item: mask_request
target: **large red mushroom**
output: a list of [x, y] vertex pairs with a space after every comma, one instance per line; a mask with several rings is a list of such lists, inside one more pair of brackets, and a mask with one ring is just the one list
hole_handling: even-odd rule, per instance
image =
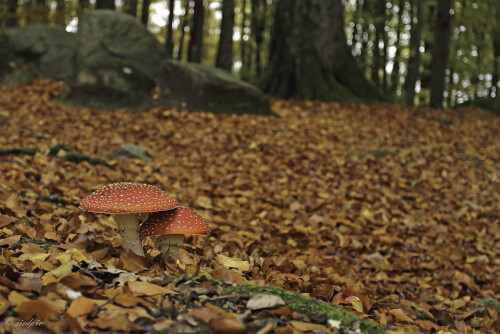
[[169, 211], [156, 212], [150, 215], [147, 221], [142, 224], [139, 231], [139, 237], [142, 239], [148, 236], [159, 236], [155, 243], [155, 247], [159, 249], [164, 258], [166, 254], [175, 260], [178, 258], [179, 248], [183, 245], [184, 235], [206, 235], [210, 234], [210, 228], [207, 222], [195, 211], [189, 208], [183, 207], [179, 207]]
[[140, 256], [145, 256], [144, 250], [139, 235], [140, 215], [144, 213], [150, 213], [160, 211], [170, 210], [177, 207], [177, 201], [167, 193], [157, 187], [147, 184], [125, 182], [107, 185], [97, 190], [83, 199], [80, 204], [80, 209], [91, 212], [113, 214], [119, 228], [123, 246], [126, 251], [131, 251]]

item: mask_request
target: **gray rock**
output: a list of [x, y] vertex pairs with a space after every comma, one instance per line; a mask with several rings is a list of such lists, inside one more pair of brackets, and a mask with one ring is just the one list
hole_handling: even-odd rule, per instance
[[148, 149], [142, 146], [131, 144], [124, 144], [120, 145], [112, 151], [105, 155], [111, 158], [119, 160], [134, 159], [140, 159], [151, 162], [152, 161], [151, 156], [147, 155]]
[[62, 27], [42, 26], [30, 26], [25, 27], [8, 28], [0, 31], [0, 80], [5, 83], [9, 83], [14, 84], [27, 82], [39, 77], [49, 78], [57, 80], [68, 80], [75, 75], [76, 34], [66, 32]]
[[285, 305], [285, 303], [281, 297], [275, 295], [257, 294], [258, 295], [254, 295], [248, 300], [247, 305], [246, 305], [248, 309], [253, 310], [257, 310], [270, 308], [274, 308], [276, 307]]
[[112, 10], [96, 10], [88, 13], [83, 17], [78, 29], [77, 64], [79, 68], [106, 61], [110, 62], [114, 61], [118, 61], [140, 71], [146, 75], [153, 77], [158, 73], [160, 61], [165, 57], [164, 48], [148, 30], [130, 15]]
[[195, 111], [197, 110], [228, 114], [240, 114], [245, 113], [271, 115], [269, 101], [259, 89], [252, 85], [237, 79], [227, 72], [220, 69], [199, 64], [191, 63], [182, 63], [176, 60], [166, 59], [161, 65], [160, 87], [162, 94], [159, 103], [168, 108], [177, 107], [184, 107], [189, 110]]

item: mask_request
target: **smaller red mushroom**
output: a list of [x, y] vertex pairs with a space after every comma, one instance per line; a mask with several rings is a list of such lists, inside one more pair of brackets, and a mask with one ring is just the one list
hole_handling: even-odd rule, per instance
[[206, 235], [210, 234], [210, 228], [207, 222], [195, 211], [189, 208], [183, 207], [179, 207], [172, 210], [153, 213], [141, 226], [139, 232], [139, 237], [142, 239], [148, 236], [160, 236], [155, 243], [155, 247], [159, 248], [163, 258], [167, 253], [174, 260], [178, 259], [179, 249], [183, 244], [184, 235]]

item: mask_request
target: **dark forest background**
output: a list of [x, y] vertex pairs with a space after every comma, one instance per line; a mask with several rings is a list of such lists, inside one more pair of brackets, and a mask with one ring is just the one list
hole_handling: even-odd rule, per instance
[[[78, 20], [85, 12], [103, 8], [115, 9], [133, 15], [163, 42], [169, 56], [184, 61], [199, 62], [225, 69], [244, 80], [256, 84], [272, 95], [284, 98], [292, 97], [327, 100], [343, 100], [336, 94], [318, 92], [307, 80], [309, 74], [313, 79], [340, 64], [339, 68], [333, 70], [334, 79], [323, 76], [323, 84], [336, 88], [335, 80], [348, 90], [343, 96], [348, 100], [357, 100], [355, 96], [411, 105], [430, 105], [434, 107], [447, 107], [478, 100], [498, 98], [500, 63], [500, 37], [499, 32], [500, 0], [408, 0], [373, 1], [361, 0], [326, 1], [228, 0], [215, 1], [191, 0], [5, 0], [0, 3], [0, 27], [23, 26], [41, 24], [64, 26], [69, 31], [77, 31]], [[356, 70], [347, 65], [349, 57], [333, 51], [334, 57], [324, 57], [315, 49], [314, 43], [321, 46], [338, 44], [352, 55], [358, 65]], [[274, 80], [287, 71], [287, 62], [297, 62], [299, 58], [306, 70]], [[288, 55], [286, 50], [307, 43], [313, 57]], [[318, 27], [319, 22], [341, 22], [345, 31], [345, 39], [334, 32], [336, 25]], [[366, 81], [347, 82], [360, 73], [365, 77]], [[298, 86], [293, 84], [293, 76], [300, 77]], [[315, 35], [314, 30], [323, 32]]]

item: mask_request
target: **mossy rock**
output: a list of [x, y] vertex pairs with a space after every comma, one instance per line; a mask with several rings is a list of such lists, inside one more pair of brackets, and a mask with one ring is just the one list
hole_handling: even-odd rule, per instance
[[277, 287], [263, 286], [243, 285], [239, 285], [228, 288], [240, 294], [264, 294], [275, 295], [281, 297], [288, 307], [293, 310], [302, 313], [312, 316], [325, 315], [329, 318], [340, 321], [343, 327], [352, 328], [356, 322], [360, 324], [359, 329], [364, 333], [377, 334], [385, 330], [390, 330], [394, 328], [360, 318], [353, 313], [345, 310], [339, 307], [335, 307], [317, 299], [301, 295], [297, 293]]
[[269, 101], [259, 89], [234, 77], [229, 73], [220, 69], [199, 64], [191, 63], [183, 63], [173, 60], [165, 60], [162, 64], [160, 81], [161, 95], [159, 103], [163, 106], [169, 108], [185, 108], [191, 111], [207, 111], [225, 114], [252, 114], [271, 115]]
[[483, 98], [480, 98], [473, 101], [469, 101], [461, 104], [456, 107], [469, 106], [476, 106], [486, 110], [488, 110], [498, 114], [500, 114], [500, 97], [490, 98], [492, 97], [487, 97]]
[[123, 108], [134, 108], [142, 106], [149, 99], [151, 91], [155, 86], [155, 80], [128, 63], [116, 60], [104, 60], [98, 62], [87, 64], [81, 67], [78, 71], [76, 79], [70, 86], [68, 92], [62, 97], [61, 101], [73, 105], [94, 108], [108, 109]]

